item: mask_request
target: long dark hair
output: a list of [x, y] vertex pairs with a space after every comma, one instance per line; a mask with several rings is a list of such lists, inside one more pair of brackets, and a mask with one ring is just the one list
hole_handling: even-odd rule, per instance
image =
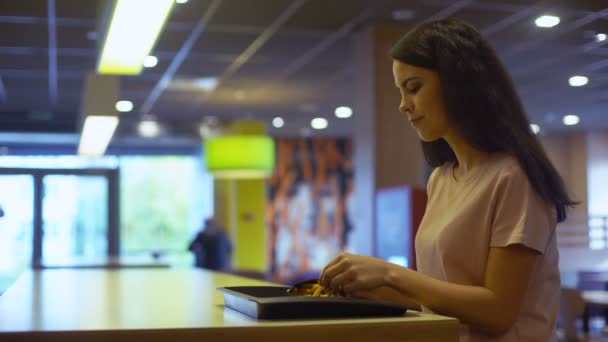
[[[546, 201], [556, 206], [558, 223], [563, 221], [567, 218], [566, 208], [578, 204], [568, 194], [560, 176], [546, 155], [542, 147], [530, 127], [528, 118], [511, 79], [494, 50], [475, 28], [460, 20], [452, 18], [424, 23], [406, 34], [391, 50], [391, 58], [404, 63], [434, 70], [438, 73], [449, 122], [457, 127], [471, 145], [484, 152], [505, 152], [517, 158], [535, 191]], [[428, 163], [433, 167], [440, 166], [447, 162], [457, 162], [454, 152], [444, 138], [429, 142], [422, 142], [423, 152]]]

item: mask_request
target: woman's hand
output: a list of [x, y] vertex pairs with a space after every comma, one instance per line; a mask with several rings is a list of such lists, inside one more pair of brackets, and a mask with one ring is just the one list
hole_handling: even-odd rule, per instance
[[377, 258], [346, 253], [341, 253], [324, 268], [321, 278], [321, 284], [336, 290], [343, 291], [347, 293], [351, 293], [355, 291], [362, 291], [371, 290], [385, 285], [390, 265], [389, 263]]

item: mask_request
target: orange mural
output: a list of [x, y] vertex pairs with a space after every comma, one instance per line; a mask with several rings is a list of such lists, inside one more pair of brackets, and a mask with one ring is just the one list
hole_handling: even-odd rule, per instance
[[352, 198], [353, 194], [352, 145], [350, 139], [277, 139], [277, 166], [270, 180], [270, 193], [268, 207], [268, 215], [271, 241], [270, 246], [271, 271], [275, 282], [292, 283], [301, 280], [316, 277], [325, 265], [341, 251], [348, 248], [349, 236], [352, 232]]

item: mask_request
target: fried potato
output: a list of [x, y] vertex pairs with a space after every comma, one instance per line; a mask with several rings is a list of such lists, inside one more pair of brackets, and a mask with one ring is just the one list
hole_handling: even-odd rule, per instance
[[289, 294], [296, 296], [303, 296], [326, 297], [345, 297], [342, 293], [335, 291], [320, 284], [316, 283], [312, 283], [308, 284], [305, 284], [299, 287], [293, 287], [288, 290]]

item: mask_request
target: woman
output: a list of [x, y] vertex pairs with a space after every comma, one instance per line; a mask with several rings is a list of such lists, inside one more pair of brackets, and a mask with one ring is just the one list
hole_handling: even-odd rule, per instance
[[558, 312], [560, 284], [556, 238], [556, 223], [566, 219], [566, 208], [575, 204], [569, 197], [560, 178], [531, 130], [521, 102], [507, 73], [493, 50], [476, 29], [456, 18], [422, 24], [404, 36], [392, 49], [394, 80], [401, 94], [400, 111], [406, 115], [422, 141], [422, 147], [428, 163], [434, 168], [428, 183], [428, 205], [416, 237], [417, 272], [374, 258], [343, 253], [324, 268], [321, 280], [324, 285], [345, 291], [356, 297], [379, 299], [408, 304], [415, 303], [432, 312], [458, 318], [461, 322], [461, 341], [555, 341], [554, 329]]

